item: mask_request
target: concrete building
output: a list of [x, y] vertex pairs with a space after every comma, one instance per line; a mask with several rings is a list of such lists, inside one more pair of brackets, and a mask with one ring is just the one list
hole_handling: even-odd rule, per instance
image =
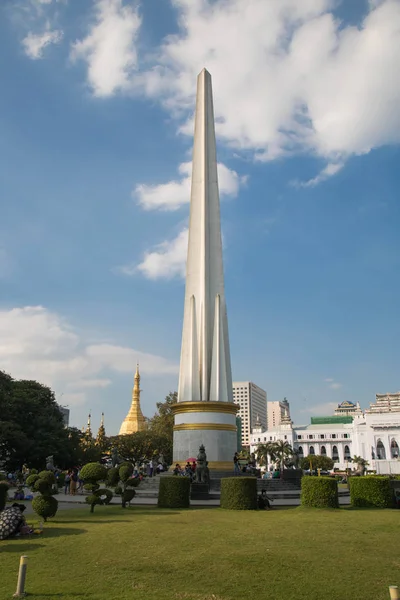
[[287, 410], [290, 415], [289, 407], [289, 403], [285, 397], [283, 401], [276, 401], [268, 402], [267, 410], [268, 420], [268, 429], [272, 429], [280, 425], [282, 419], [285, 415]]
[[362, 411], [359, 402], [355, 404], [349, 401], [344, 401], [338, 405], [334, 412], [335, 415], [340, 416], [353, 416], [362, 414]]
[[231, 471], [233, 456], [237, 449], [236, 405], [233, 401], [231, 367], [227, 312], [225, 298], [216, 148], [211, 76], [204, 68], [197, 78], [197, 89], [192, 167], [191, 194], [183, 326], [178, 393], [178, 402], [172, 406], [174, 417], [173, 463], [182, 463], [189, 457], [197, 456], [201, 443], [205, 446], [210, 470]]
[[312, 417], [310, 425], [300, 426], [294, 426], [290, 420], [285, 417], [279, 426], [264, 431], [260, 428], [255, 428], [250, 437], [250, 452], [256, 452], [257, 445], [280, 440], [286, 441], [303, 456], [310, 454], [321, 455], [326, 455], [333, 459], [335, 468], [344, 469], [351, 466], [351, 461], [354, 456], [360, 456], [368, 461], [368, 469], [373, 470], [380, 474], [400, 474], [400, 407], [393, 400], [388, 404], [387, 395], [377, 395], [375, 404], [371, 404], [369, 409], [354, 415], [334, 415], [330, 417]]
[[242, 425], [241, 440], [242, 446], [249, 446], [252, 428], [255, 427], [258, 418], [264, 430], [267, 426], [267, 392], [249, 380], [244, 382], [233, 382], [233, 401], [239, 405], [238, 416], [240, 417]]

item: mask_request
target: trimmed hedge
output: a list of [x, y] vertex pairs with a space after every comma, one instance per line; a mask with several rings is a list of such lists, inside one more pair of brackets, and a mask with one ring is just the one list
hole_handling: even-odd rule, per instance
[[365, 476], [361, 477], [352, 477], [349, 479], [350, 487], [350, 495], [351, 505], [355, 507], [367, 507], [392, 508], [394, 503], [393, 498], [393, 493], [389, 477], [379, 476]]
[[220, 504], [221, 508], [233, 510], [253, 510], [257, 509], [257, 479], [254, 477], [244, 477], [236, 476], [221, 479], [221, 493]]
[[158, 498], [158, 508], [188, 508], [190, 505], [190, 478], [186, 477], [168, 476], [160, 478], [160, 482]]
[[339, 508], [338, 495], [338, 486], [336, 480], [330, 477], [320, 477], [308, 476], [301, 479], [301, 505], [305, 507], [318, 508]]

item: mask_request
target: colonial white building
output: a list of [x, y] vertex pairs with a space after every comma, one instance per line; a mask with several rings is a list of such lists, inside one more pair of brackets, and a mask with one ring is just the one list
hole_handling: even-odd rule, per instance
[[[335, 468], [346, 469], [354, 456], [360, 456], [369, 462], [367, 469], [383, 474], [400, 474], [400, 394], [377, 395], [375, 404], [371, 404], [369, 409], [363, 412], [353, 405], [356, 410], [352, 411], [348, 401], [345, 408], [350, 409], [347, 414], [335, 411], [335, 415], [331, 417], [312, 417], [310, 425], [302, 426], [294, 426], [287, 412], [280, 425], [272, 429], [263, 430], [259, 423], [252, 431], [250, 443], [250, 451], [256, 453], [257, 445], [281, 440], [286, 441], [303, 456], [311, 454], [328, 456], [334, 460]], [[399, 396], [398, 404], [388, 397]]]

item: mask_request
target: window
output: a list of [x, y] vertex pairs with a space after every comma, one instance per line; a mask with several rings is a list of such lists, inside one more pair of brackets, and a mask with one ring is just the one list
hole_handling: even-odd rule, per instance
[[272, 436], [270, 436], [270, 441], [272, 441]]
[[287, 440], [287, 435], [286, 436], [285, 434], [284, 439]]
[[325, 437], [324, 433], [323, 435], [322, 433], [320, 436], [320, 439], [324, 439]]
[[309, 454], [311, 455], [315, 455], [315, 451], [313, 446], [310, 446], [309, 450]]
[[303, 449], [300, 445], [298, 449], [299, 456], [303, 457], [304, 453], [303, 454]]
[[303, 438], [301, 437], [303, 436], [299, 435], [298, 434], [297, 439], [301, 440]]
[[308, 439], [313, 439], [313, 435], [309, 434], [311, 435], [308, 435]]
[[332, 461], [333, 459], [336, 463], [339, 459], [339, 456], [337, 446], [333, 446], [332, 451]]
[[351, 459], [351, 457], [350, 450], [348, 445], [346, 445], [344, 449], [344, 459], [347, 460]]
[[326, 450], [325, 446], [321, 446], [320, 452], [321, 456], [326, 456]]
[[336, 439], [336, 434], [332, 434], [331, 438], [332, 436], [332, 439]]
[[348, 434], [345, 433], [343, 436], [344, 438], [348, 438], [349, 437]]

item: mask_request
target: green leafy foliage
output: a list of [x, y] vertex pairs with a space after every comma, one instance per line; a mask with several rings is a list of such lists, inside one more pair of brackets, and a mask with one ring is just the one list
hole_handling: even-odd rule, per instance
[[56, 481], [54, 474], [52, 471], [44, 470], [39, 473], [39, 477], [40, 479], [48, 482], [48, 484], [53, 485]]
[[128, 481], [128, 479], [130, 479], [133, 472], [133, 466], [130, 464], [123, 464], [119, 469], [119, 476], [120, 480], [124, 483]]
[[122, 487], [119, 485], [117, 486], [116, 486], [114, 491], [115, 495], [119, 495], [118, 496], [122, 495], [123, 491], [124, 491]]
[[190, 478], [186, 477], [167, 476], [161, 478], [160, 482], [158, 500], [158, 508], [188, 508], [190, 505]]
[[121, 496], [122, 502], [122, 508], [125, 508], [127, 503], [128, 503], [133, 499], [136, 494], [135, 490], [133, 489], [128, 489], [123, 491]]
[[92, 513], [94, 512], [94, 508], [96, 504], [99, 505], [103, 504], [103, 502], [101, 498], [96, 494], [93, 494], [86, 497], [85, 502], [90, 505], [90, 513]]
[[338, 488], [336, 480], [334, 478], [326, 477], [310, 477], [304, 476], [301, 481], [301, 505], [305, 507], [320, 508], [339, 508], [338, 495]]
[[32, 500], [32, 506], [34, 511], [47, 522], [47, 519], [55, 516], [57, 512], [58, 507], [58, 503], [57, 499], [52, 496], [45, 495], [41, 495], [36, 497]]
[[95, 463], [89, 463], [83, 466], [80, 472], [80, 478], [85, 482], [92, 483], [96, 483], [99, 481], [104, 481], [107, 476], [107, 470], [104, 466], [99, 463], [93, 462]]
[[113, 467], [109, 469], [108, 468], [106, 481], [108, 485], [112, 486], [116, 486], [119, 482], [119, 469], [115, 467]]
[[34, 486], [37, 480], [40, 479], [39, 475], [37, 474], [32, 474], [28, 476], [26, 480], [26, 485], [32, 489], [33, 490], [34, 490]]
[[334, 465], [334, 461], [330, 457], [323, 455], [309, 455], [301, 460], [301, 468], [305, 470], [309, 470], [310, 468], [315, 469], [327, 470], [328, 471], [332, 469]]
[[152, 459], [159, 456], [162, 452], [167, 463], [172, 459], [172, 439], [164, 435], [160, 435], [151, 429], [146, 430], [137, 432], [133, 434], [117, 436], [110, 438], [110, 444], [117, 448], [119, 455], [123, 457], [128, 461], [134, 462], [138, 460], [147, 459]]
[[352, 506], [357, 507], [366, 507], [389, 508], [393, 508], [393, 491], [392, 491], [389, 477], [377, 476], [363, 476], [359, 477], [353, 477], [349, 478], [350, 492], [350, 498]]
[[84, 485], [84, 489], [88, 492], [96, 492], [100, 487], [101, 486], [97, 483], [85, 483]]
[[52, 493], [52, 484], [48, 482], [49, 481], [40, 477], [35, 481], [33, 488], [34, 491], [39, 492], [43, 495], [51, 495]]
[[257, 479], [254, 477], [243, 477], [236, 476], [221, 479], [221, 495], [220, 504], [221, 508], [233, 510], [253, 510], [257, 509]]
[[9, 484], [6, 482], [0, 481], [0, 511], [4, 510], [7, 500], [9, 488]]
[[136, 478], [132, 477], [125, 482], [125, 487], [132, 487], [134, 488], [139, 486], [141, 482], [139, 478], [137, 476]]
[[101, 498], [103, 504], [108, 505], [111, 501], [113, 497], [113, 494], [111, 490], [104, 488], [98, 488], [100, 489], [96, 490], [95, 495]]

